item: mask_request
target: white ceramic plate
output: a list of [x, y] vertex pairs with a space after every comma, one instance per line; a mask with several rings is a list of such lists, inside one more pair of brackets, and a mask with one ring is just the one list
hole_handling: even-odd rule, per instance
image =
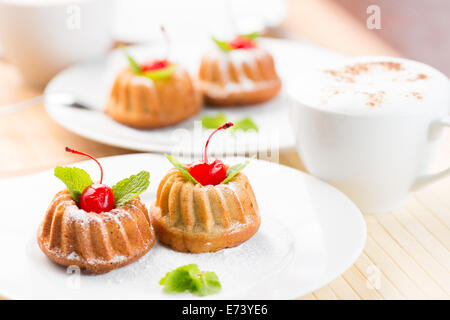
[[[179, 266], [196, 262], [202, 270], [216, 272], [221, 281], [223, 289], [220, 293], [207, 298], [234, 299], [290, 299], [302, 296], [330, 282], [346, 270], [359, 256], [364, 246], [366, 237], [366, 227], [360, 211], [348, 198], [334, 188], [302, 172], [272, 163], [254, 160], [245, 170], [254, 189], [260, 208], [262, 223], [258, 232], [248, 241], [236, 248], [222, 250], [216, 253], [190, 254], [175, 252], [157, 243], [151, 251], [137, 262], [103, 275], [81, 275], [73, 274], [53, 263], [41, 252], [36, 242], [36, 231], [48, 205], [55, 193], [63, 188], [63, 184], [48, 171], [32, 176], [4, 180], [0, 181], [0, 192], [4, 201], [0, 201], [0, 251], [2, 259], [0, 266], [0, 296], [21, 299], [176, 299], [194, 299], [198, 297], [188, 294], [171, 295], [164, 293], [157, 282], [167, 272]], [[141, 197], [147, 206], [153, 202], [159, 181], [171, 166], [163, 156], [147, 154], [135, 154], [101, 159], [105, 173], [105, 183], [113, 184], [119, 180], [141, 170], [151, 171], [151, 188]], [[94, 178], [98, 171], [94, 162], [81, 162], [75, 166], [88, 170]], [[242, 161], [238, 158], [228, 158], [226, 162], [232, 164]]]
[[[142, 151], [167, 152], [182, 154], [200, 154], [206, 137], [211, 131], [202, 129], [199, 119], [205, 114], [216, 114], [222, 110], [232, 122], [250, 116], [259, 127], [258, 133], [250, 132], [239, 132], [235, 134], [218, 135], [210, 148], [210, 153], [222, 153], [232, 155], [270, 151], [276, 151], [294, 146], [294, 139], [289, 122], [288, 105], [284, 90], [274, 99], [262, 105], [229, 109], [207, 107], [197, 116], [172, 127], [150, 130], [138, 130], [117, 123], [101, 112], [106, 103], [112, 83], [119, 69], [126, 65], [126, 61], [121, 52], [115, 50], [107, 58], [73, 66], [57, 75], [49, 84], [46, 91], [45, 105], [49, 114], [61, 125], [71, 131], [84, 137], [112, 145]], [[308, 68], [342, 58], [338, 54], [307, 43], [265, 39], [261, 39], [261, 46], [268, 49], [274, 56], [278, 71], [286, 87], [289, 80]], [[196, 74], [201, 55], [212, 45], [209, 39], [204, 41], [184, 42], [174, 41], [171, 56], [173, 60], [187, 67], [192, 74]], [[52, 93], [68, 93], [94, 108], [99, 112], [81, 110], [65, 106], [52, 99]], [[163, 46], [156, 44], [152, 46], [137, 46], [128, 50], [140, 61], [163, 54], [165, 50]]]

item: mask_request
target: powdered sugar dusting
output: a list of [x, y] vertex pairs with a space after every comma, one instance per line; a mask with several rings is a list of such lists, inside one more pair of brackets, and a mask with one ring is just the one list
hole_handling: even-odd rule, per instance
[[96, 281], [107, 282], [111, 284], [151, 286], [157, 285], [159, 280], [168, 272], [182, 265], [193, 263], [198, 264], [201, 270], [216, 272], [223, 286], [223, 292], [233, 292], [244, 283], [255, 284], [276, 271], [280, 270], [284, 264], [288, 262], [293, 242], [292, 236], [280, 222], [264, 219], [260, 230], [248, 241], [237, 247], [223, 250], [213, 253], [192, 254], [176, 252], [158, 243], [154, 247], [148, 254], [133, 264], [114, 270], [107, 274], [97, 276]]
[[80, 209], [74, 204], [67, 207], [66, 207], [65, 211], [65, 215], [66, 219], [79, 224], [82, 225], [88, 225], [93, 218], [96, 218], [92, 215], [91, 215], [85, 211]]
[[[91, 258], [86, 260], [78, 255], [76, 252], [71, 252], [66, 258], [70, 260], [72, 260], [82, 262], [86, 262], [89, 264], [104, 264], [106, 263], [111, 264], [120, 263], [125, 261], [129, 258], [127, 256], [119, 255], [114, 256], [110, 259], [109, 260], [96, 258]], [[62, 257], [66, 256], [61, 253], [57, 254]]]
[[[226, 53], [218, 49], [215, 49], [207, 53], [203, 58], [210, 61], [217, 61], [220, 68], [220, 71], [225, 81], [225, 85], [214, 84], [207, 81], [206, 82], [208, 86], [208, 94], [212, 96], [219, 97], [227, 95], [234, 92], [251, 91], [259, 89], [263, 89], [270, 88], [277, 84], [277, 80], [264, 80], [254, 81], [248, 78], [244, 70], [244, 66], [257, 72], [257, 61], [264, 58], [268, 53], [262, 49], [256, 48], [243, 50], [233, 50]], [[234, 82], [230, 80], [231, 78], [229, 68], [230, 61], [232, 63], [237, 74], [238, 82]]]
[[140, 85], [145, 86], [149, 88], [154, 88], [154, 84], [153, 80], [147, 77], [143, 76], [133, 76], [131, 79], [131, 83], [134, 85]]
[[67, 259], [80, 261], [82, 260], [80, 256], [75, 252], [71, 252], [67, 257]]

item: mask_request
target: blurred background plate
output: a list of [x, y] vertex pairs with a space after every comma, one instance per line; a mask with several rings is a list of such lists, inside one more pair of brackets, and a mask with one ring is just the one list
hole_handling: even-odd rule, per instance
[[[233, 108], [232, 110], [206, 107], [199, 115], [172, 127], [150, 130], [139, 130], [122, 125], [112, 120], [101, 111], [104, 107], [113, 81], [119, 69], [127, 63], [122, 53], [116, 49], [105, 59], [78, 64], [63, 71], [50, 82], [46, 89], [45, 107], [52, 118], [65, 128], [84, 137], [107, 144], [134, 150], [173, 153], [186, 155], [201, 154], [204, 142], [211, 130], [202, 130], [200, 122], [201, 117], [206, 114], [214, 115], [221, 111], [227, 115], [228, 120], [235, 121], [248, 116], [259, 126], [258, 133], [240, 131], [234, 134], [219, 134], [209, 148], [210, 153], [216, 155], [227, 154], [236, 155], [269, 152], [277, 152], [281, 149], [294, 147], [294, 139], [289, 122], [288, 103], [284, 89], [275, 99], [264, 104], [250, 107]], [[340, 59], [341, 55], [308, 43], [269, 39], [261, 39], [259, 44], [273, 54], [279, 74], [286, 88], [287, 83], [300, 72], [317, 64], [322, 64], [334, 59]], [[211, 41], [207, 38], [203, 41], [173, 41], [171, 59], [185, 66], [195, 75], [202, 53], [211, 45]], [[150, 45], [142, 45], [129, 48], [130, 52], [139, 60], [164, 54], [165, 50], [163, 43], [157, 43]], [[66, 106], [53, 98], [56, 93], [69, 94], [89, 105], [97, 111], [88, 111]]]
[[158, 26], [164, 25], [167, 30], [171, 30], [174, 36], [182, 38], [203, 38], [212, 34], [219, 35], [230, 34], [232, 27], [243, 33], [263, 30], [277, 26], [283, 21], [287, 8], [287, 0], [188, 0], [116, 0], [113, 28], [113, 37], [117, 40], [134, 43], [151, 41], [162, 37]]

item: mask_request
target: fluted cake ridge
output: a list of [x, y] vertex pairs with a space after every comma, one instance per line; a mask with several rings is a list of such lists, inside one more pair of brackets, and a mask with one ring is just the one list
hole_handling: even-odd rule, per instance
[[173, 169], [163, 178], [158, 188], [155, 204], [151, 208], [152, 221], [160, 241], [179, 251], [197, 252], [214, 251], [224, 248], [236, 246], [250, 238], [258, 230], [260, 222], [259, 211], [255, 196], [247, 177], [242, 173], [237, 174], [232, 180], [225, 184], [203, 186], [189, 181], [177, 170]]
[[89, 273], [103, 273], [135, 261], [151, 249], [155, 241], [155, 236], [147, 210], [138, 197], [133, 199], [123, 206], [114, 209], [109, 212], [96, 213], [92, 212], [87, 212], [79, 208], [71, 196], [68, 190], [64, 190], [57, 193], [52, 201], [38, 230], [38, 244], [46, 255], [55, 262], [64, 266], [75, 265]]

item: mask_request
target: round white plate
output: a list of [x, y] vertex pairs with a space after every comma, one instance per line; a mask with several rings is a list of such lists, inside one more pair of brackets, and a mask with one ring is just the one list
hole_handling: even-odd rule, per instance
[[[253, 187], [259, 204], [262, 223], [258, 232], [245, 243], [235, 248], [222, 250], [216, 253], [190, 254], [176, 252], [157, 243], [151, 251], [137, 262], [102, 275], [81, 275], [52, 263], [40, 250], [36, 242], [36, 231], [54, 194], [63, 188], [63, 184], [48, 171], [32, 176], [4, 180], [0, 181], [0, 192], [5, 200], [0, 203], [0, 249], [2, 260], [0, 267], [0, 296], [19, 299], [191, 299], [199, 298], [189, 294], [165, 294], [158, 282], [168, 271], [185, 264], [196, 263], [202, 271], [215, 271], [222, 284], [222, 290], [219, 294], [207, 297], [214, 299], [290, 299], [302, 296], [330, 282], [346, 270], [359, 256], [364, 246], [366, 237], [366, 226], [360, 211], [348, 198], [334, 188], [302, 172], [283, 166], [259, 160], [254, 160], [245, 170]], [[147, 206], [153, 202], [159, 181], [172, 166], [163, 156], [148, 154], [134, 154], [101, 159], [105, 173], [105, 183], [112, 185], [117, 181], [141, 170], [148, 170], [151, 174], [150, 189], [141, 196]], [[95, 180], [98, 169], [92, 160], [75, 165], [89, 171]], [[239, 162], [243, 159], [230, 157], [225, 161], [231, 165]]]
[[[150, 130], [138, 130], [117, 123], [101, 112], [105, 106], [112, 83], [118, 71], [128, 63], [121, 52], [116, 50], [104, 59], [76, 65], [62, 72], [51, 81], [46, 89], [45, 105], [48, 112], [60, 125], [81, 136], [104, 143], [135, 150], [184, 154], [200, 154], [205, 140], [211, 130], [203, 130], [199, 120], [206, 114], [214, 115], [221, 111], [225, 113], [230, 121], [236, 121], [248, 116], [259, 126], [259, 132], [238, 132], [234, 134], [221, 134], [216, 137], [210, 148], [210, 152], [232, 155], [243, 155], [247, 153], [266, 152], [277, 152], [281, 149], [294, 147], [294, 139], [289, 121], [288, 105], [284, 89], [275, 99], [261, 105], [228, 109], [207, 107], [197, 116], [172, 127]], [[307, 68], [332, 60], [340, 59], [341, 55], [310, 44], [268, 39], [261, 39], [260, 45], [270, 51], [274, 56], [278, 71], [286, 87], [289, 80]], [[212, 45], [210, 39], [203, 41], [195, 41], [187, 42], [173, 41], [171, 58], [180, 64], [187, 67], [192, 74], [196, 74], [201, 55]], [[150, 46], [136, 46], [128, 49], [140, 62], [152, 56], [162, 56], [165, 51], [164, 46], [157, 44]], [[69, 94], [90, 105], [98, 111], [88, 111], [62, 105], [55, 97], [55, 93]]]

